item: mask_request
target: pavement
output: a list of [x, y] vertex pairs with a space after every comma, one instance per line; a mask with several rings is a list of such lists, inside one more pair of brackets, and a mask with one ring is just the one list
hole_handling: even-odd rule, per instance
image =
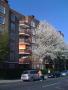
[[0, 80], [0, 84], [4, 84], [9, 83], [21, 82], [21, 80], [19, 79], [17, 80]]

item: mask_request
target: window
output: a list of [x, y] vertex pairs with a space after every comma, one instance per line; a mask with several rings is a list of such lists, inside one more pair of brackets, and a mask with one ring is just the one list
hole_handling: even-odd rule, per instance
[[0, 29], [0, 33], [4, 32], [2, 31], [4, 30]]
[[33, 35], [32, 37], [32, 43], [35, 43], [36, 41], [35, 37]]
[[15, 24], [13, 23], [11, 23], [11, 30], [15, 30]]
[[14, 21], [15, 21], [16, 16], [12, 14], [11, 16], [11, 20]]
[[32, 34], [35, 35], [35, 29], [30, 29], [32, 30]]
[[19, 49], [21, 50], [22, 49], [26, 49], [26, 45], [22, 44], [24, 45], [19, 45]]
[[0, 17], [0, 24], [4, 24], [5, 22], [5, 18], [1, 16]]
[[33, 27], [35, 27], [35, 24], [32, 20], [31, 25]]
[[36, 74], [38, 72], [34, 70], [29, 72], [31, 73], [29, 74]]
[[5, 7], [4, 7], [0, 5], [0, 13], [6, 14], [5, 13]]
[[14, 61], [14, 53], [10, 53], [10, 60]]

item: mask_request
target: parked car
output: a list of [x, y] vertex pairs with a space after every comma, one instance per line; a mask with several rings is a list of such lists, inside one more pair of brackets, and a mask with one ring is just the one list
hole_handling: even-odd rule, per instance
[[67, 76], [68, 74], [68, 70], [65, 70], [61, 72], [61, 76]]
[[35, 80], [39, 80], [41, 77], [40, 78], [37, 70], [27, 70], [23, 72], [21, 76], [21, 80], [25, 81], [26, 80], [32, 81]]
[[54, 73], [48, 73], [48, 78], [54, 78]]
[[61, 76], [61, 73], [58, 71], [55, 72], [55, 77], [57, 78]]
[[56, 71], [57, 72], [50, 73], [48, 74], [48, 78], [55, 78], [60, 77], [60, 72]]

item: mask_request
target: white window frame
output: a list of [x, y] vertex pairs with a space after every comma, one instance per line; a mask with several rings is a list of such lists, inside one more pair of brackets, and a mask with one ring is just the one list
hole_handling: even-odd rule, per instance
[[[3, 24], [5, 24], [5, 18], [1, 16], [0, 17], [1, 18], [3, 19], [3, 21], [1, 20], [0, 19], [0, 25]], [[2, 24], [1, 22], [2, 21]]]
[[0, 6], [0, 13], [6, 14], [5, 13], [5, 7], [1, 5]]

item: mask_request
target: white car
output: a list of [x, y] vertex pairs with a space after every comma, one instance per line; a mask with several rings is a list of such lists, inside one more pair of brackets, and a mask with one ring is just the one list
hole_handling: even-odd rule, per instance
[[37, 70], [27, 70], [23, 72], [21, 76], [21, 80], [26, 81], [24, 80], [28, 80], [31, 81], [40, 79], [39, 75], [38, 74]]

